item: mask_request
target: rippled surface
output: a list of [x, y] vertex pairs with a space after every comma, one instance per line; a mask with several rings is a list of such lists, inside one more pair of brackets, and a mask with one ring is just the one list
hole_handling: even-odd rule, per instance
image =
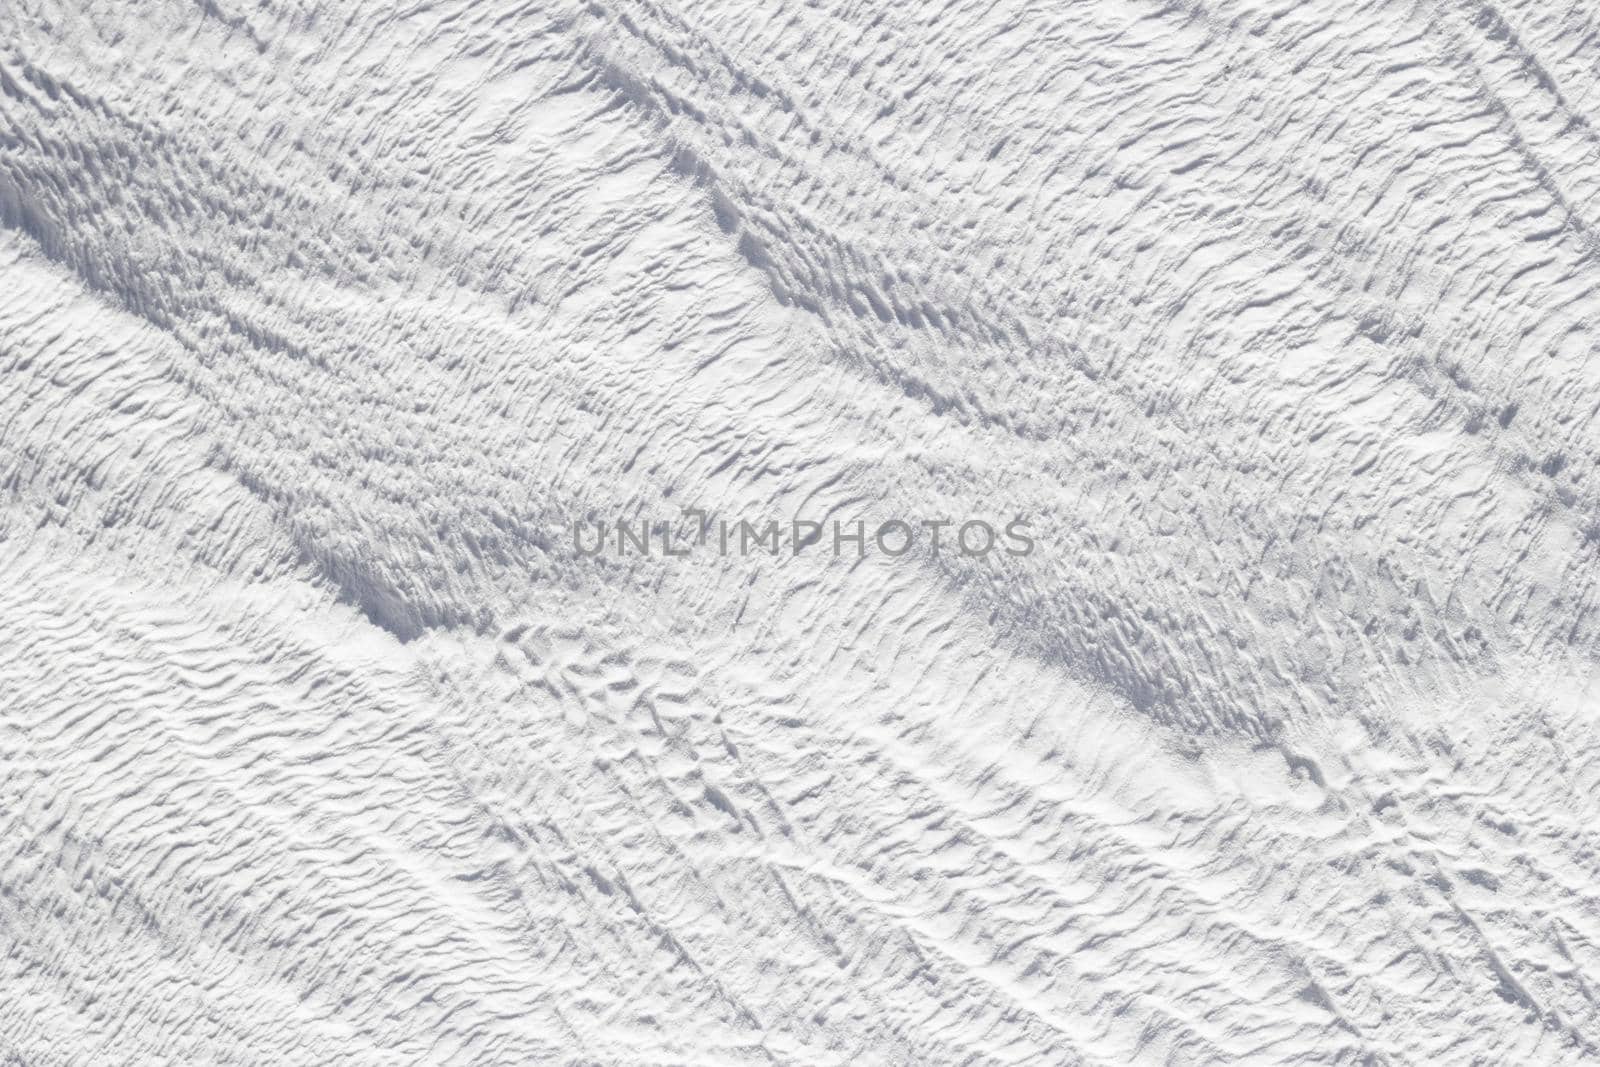
[[[1581, 5], [1074, 3], [416, 3], [19, 3], [0, 37], [0, 1044], [10, 1064], [667, 1064], [1578, 1063], [1600, 1056], [1600, 679], [1600, 359], [1600, 13]], [[578, 554], [573, 526], [692, 509], [718, 521], [1024, 518], [1032, 554]]]

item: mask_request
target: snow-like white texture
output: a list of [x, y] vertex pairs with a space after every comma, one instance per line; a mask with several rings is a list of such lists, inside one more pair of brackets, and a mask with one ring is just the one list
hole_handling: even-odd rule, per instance
[[[1600, 1057], [1600, 132], [1600, 12], [1583, 3], [921, 2], [434, 0], [405, 5], [223, 0], [10, 0], [0, 20], [0, 1052], [7, 1064], [1001, 1064], [1576, 1063]], [[1032, 555], [579, 555], [573, 525], [693, 508], [720, 520], [1027, 519]]]

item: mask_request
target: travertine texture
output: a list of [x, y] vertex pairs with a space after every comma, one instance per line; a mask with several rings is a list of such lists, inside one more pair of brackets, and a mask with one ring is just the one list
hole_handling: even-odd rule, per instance
[[[778, 0], [347, 3], [12, 0], [0, 13], [0, 1062], [23, 1065], [212, 1064], [1561, 1064], [1600, 1059], [1600, 132], [1600, 10], [1588, 3], [856, 2]], [[574, 529], [688, 509], [718, 521], [1024, 520], [1030, 554], [845, 552], [580, 554]]]

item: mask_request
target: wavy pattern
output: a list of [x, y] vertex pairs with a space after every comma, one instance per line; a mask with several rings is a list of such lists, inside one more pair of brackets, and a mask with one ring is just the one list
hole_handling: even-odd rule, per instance
[[[1596, 14], [1578, 6], [1374, 2], [1328, 11], [1231, 3], [776, 4], [425, 2], [407, 6], [20, 0], [0, 47], [0, 1052], [8, 1063], [513, 1064], [1580, 1063], [1600, 1055], [1600, 684], [1600, 409]], [[1025, 517], [1039, 546], [1030, 556], [578, 555], [572, 526], [693, 508], [715, 520]]]

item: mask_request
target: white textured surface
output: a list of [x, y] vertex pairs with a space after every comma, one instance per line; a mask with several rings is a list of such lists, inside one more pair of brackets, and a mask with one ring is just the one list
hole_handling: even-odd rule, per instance
[[[1600, 359], [1600, 11], [1582, 3], [1454, 4], [648, 2], [342, 4], [11, 0], [0, 22], [0, 1053], [12, 1064], [568, 1064], [1567, 1063], [1600, 1057], [1600, 584]], [[1040, 545], [1029, 557], [577, 559], [572, 522], [691, 506], [735, 518], [1027, 515]]]

